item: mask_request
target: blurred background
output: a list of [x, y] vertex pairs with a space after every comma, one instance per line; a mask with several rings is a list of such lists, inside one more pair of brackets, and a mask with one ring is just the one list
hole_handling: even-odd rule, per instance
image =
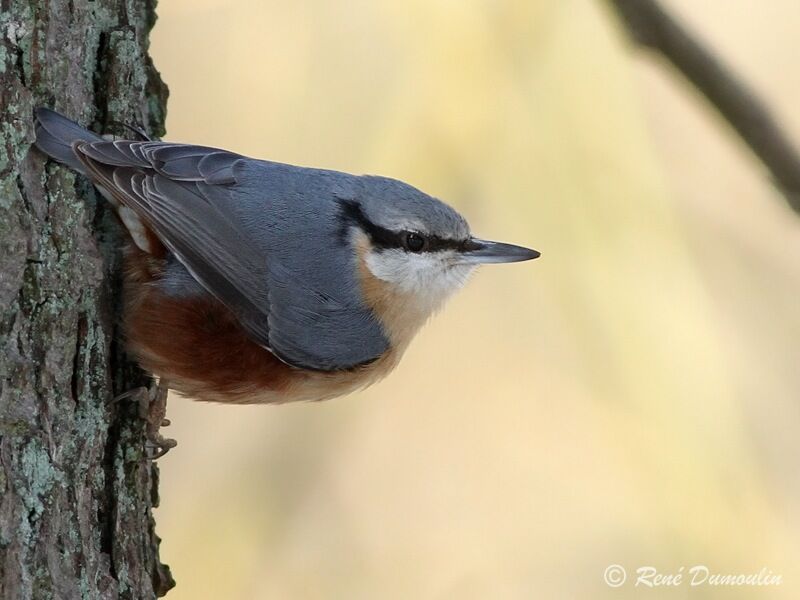
[[[283, 162], [398, 177], [454, 205], [468, 217], [476, 234], [537, 247], [544, 255], [536, 262], [484, 268], [418, 336], [396, 373], [363, 393], [320, 404], [245, 407], [208, 405], [174, 397], [168, 410], [179, 446], [160, 462], [162, 503], [157, 515], [163, 557], [179, 581], [169, 598], [328, 599], [735, 598], [796, 599], [800, 592], [800, 223], [765, 177], [763, 169], [695, 92], [662, 66], [633, 51], [606, 5], [596, 0], [304, 0], [164, 0], [153, 35], [153, 58], [170, 87], [168, 139], [206, 144]], [[667, 5], [761, 92], [795, 140], [800, 140], [800, 70], [797, 59], [800, 4], [795, 0], [667, 0]], [[646, 564], [668, 573], [699, 564], [721, 573], [753, 573], [764, 567], [784, 577], [779, 588], [611, 589], [602, 582], [603, 569], [613, 562], [632, 570]]]

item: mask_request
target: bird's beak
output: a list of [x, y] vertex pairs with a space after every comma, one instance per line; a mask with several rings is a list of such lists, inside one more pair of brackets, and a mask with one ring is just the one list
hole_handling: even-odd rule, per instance
[[535, 250], [515, 245], [472, 238], [465, 246], [459, 261], [464, 264], [473, 264], [506, 263], [524, 261], [534, 259], [540, 257], [540, 252]]

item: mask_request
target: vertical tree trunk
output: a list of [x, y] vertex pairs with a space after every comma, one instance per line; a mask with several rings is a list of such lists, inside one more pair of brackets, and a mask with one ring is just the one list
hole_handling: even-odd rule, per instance
[[117, 333], [120, 288], [118, 239], [123, 235], [108, 207], [82, 178], [29, 150], [33, 138], [32, 109], [40, 104], [50, 106], [100, 131], [122, 133], [116, 123], [134, 123], [155, 136], [162, 133], [167, 92], [148, 56], [148, 35], [155, 19], [153, 0], [0, 0], [0, 351], [0, 598], [150, 598], [163, 594], [174, 585], [167, 566], [160, 564], [152, 510], [157, 504], [158, 468], [146, 458], [145, 423], [131, 403], [112, 401], [118, 395], [149, 381], [123, 354]]

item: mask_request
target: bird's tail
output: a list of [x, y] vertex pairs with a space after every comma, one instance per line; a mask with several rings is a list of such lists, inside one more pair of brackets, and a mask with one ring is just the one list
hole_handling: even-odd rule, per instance
[[84, 174], [85, 169], [76, 155], [72, 147], [75, 142], [85, 141], [89, 142], [102, 141], [101, 137], [60, 114], [47, 108], [37, 108], [35, 112], [35, 143], [37, 148], [52, 158]]

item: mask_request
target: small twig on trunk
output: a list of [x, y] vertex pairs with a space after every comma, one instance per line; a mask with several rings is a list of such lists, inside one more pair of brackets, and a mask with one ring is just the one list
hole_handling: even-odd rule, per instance
[[661, 54], [690, 82], [701, 92], [729, 123], [767, 168], [794, 211], [800, 214], [800, 154], [760, 98], [708, 49], [695, 38], [655, 0], [607, 0], [619, 15], [622, 22], [637, 43]]

